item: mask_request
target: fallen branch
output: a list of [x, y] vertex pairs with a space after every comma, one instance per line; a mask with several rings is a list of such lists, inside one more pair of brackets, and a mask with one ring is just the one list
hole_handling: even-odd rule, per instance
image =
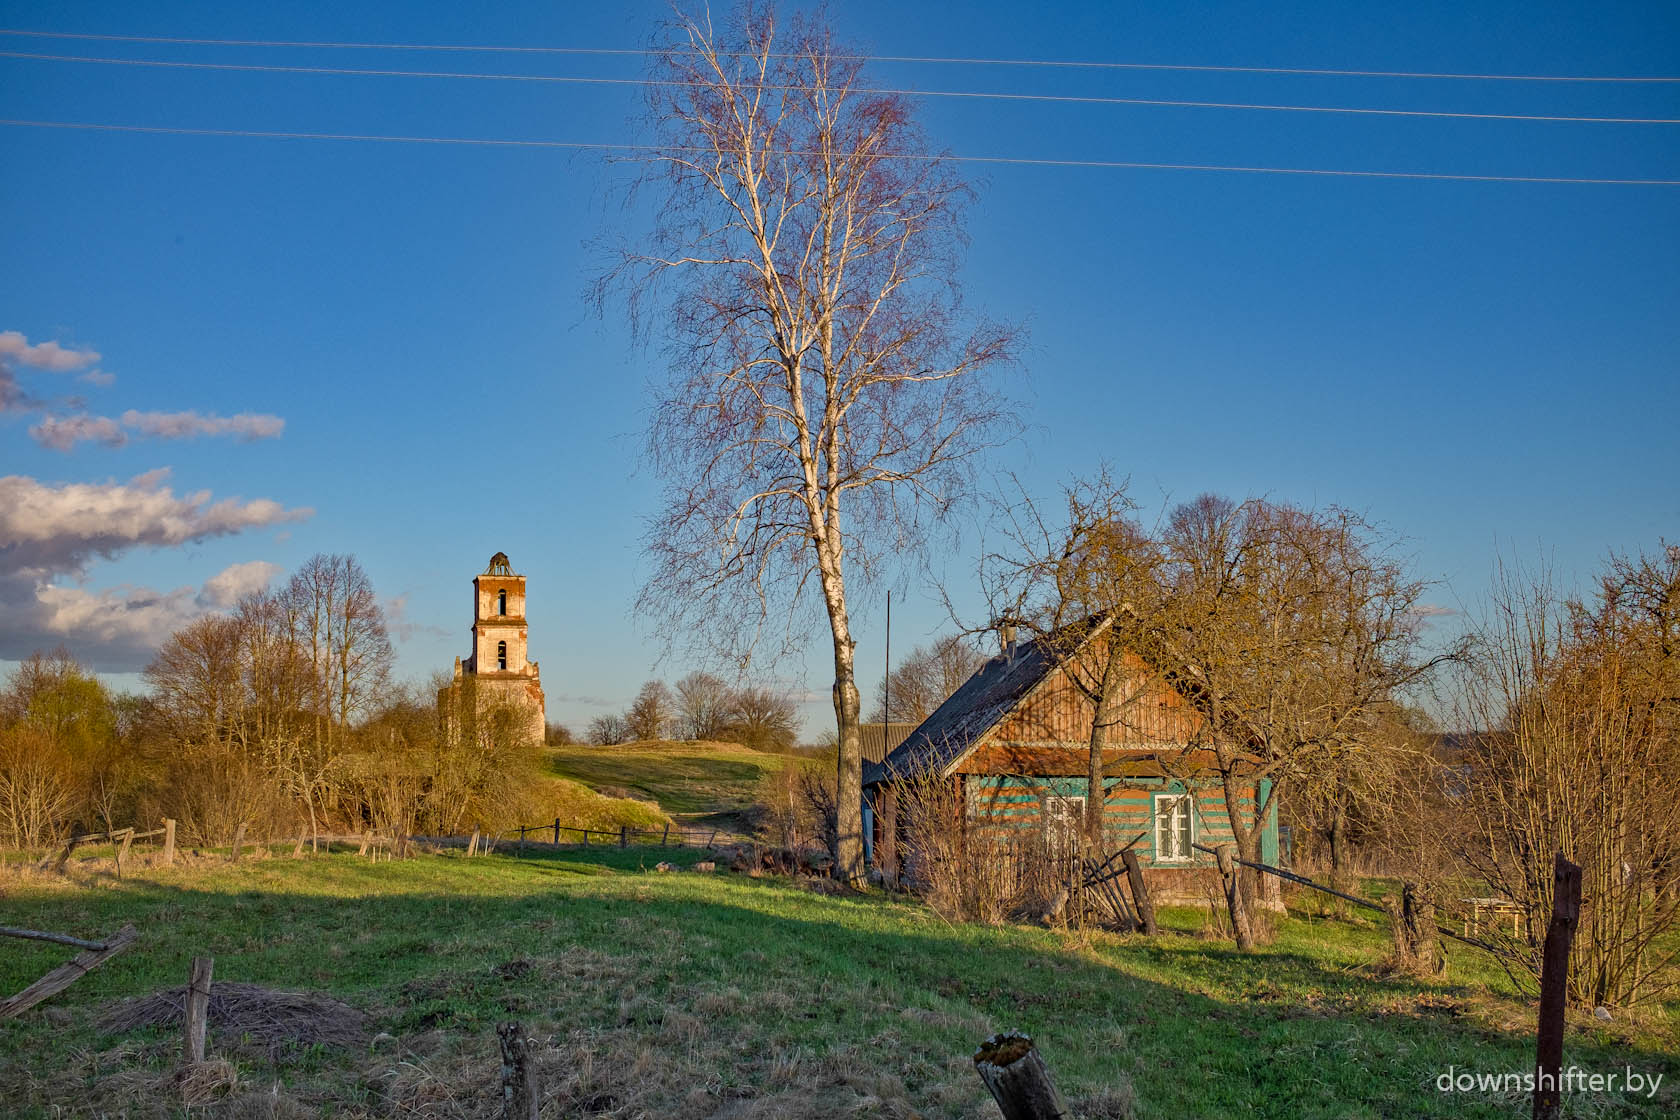
[[18, 938], [45, 941], [93, 951], [103, 950], [106, 946], [106, 942], [96, 942], [51, 932], [9, 927], [0, 927], [0, 936], [8, 936]]

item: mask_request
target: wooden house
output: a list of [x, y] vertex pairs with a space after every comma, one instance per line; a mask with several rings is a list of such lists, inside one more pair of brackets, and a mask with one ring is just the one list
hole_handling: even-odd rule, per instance
[[[1077, 682], [1094, 679], [1116, 638], [1112, 616], [1097, 616], [1017, 646], [1008, 642], [879, 764], [865, 763], [866, 833], [874, 865], [895, 874], [910, 843], [898, 802], [906, 782], [950, 782], [956, 804], [964, 806], [964, 828], [999, 835], [1041, 836], [1051, 850], [1077, 848], [1089, 793], [1088, 770], [1094, 706]], [[1191, 845], [1217, 846], [1233, 840], [1223, 787], [1211, 751], [1201, 748], [1206, 716], [1176, 675], [1122, 647], [1123, 702], [1104, 732], [1104, 847], [1110, 851], [1143, 834], [1134, 845], [1151, 888], [1165, 897], [1202, 900], [1213, 877], [1214, 858]], [[1257, 803], [1268, 803], [1262, 834], [1262, 859], [1275, 863], [1277, 848], [1276, 806], [1269, 803], [1269, 782], [1239, 779], [1238, 810], [1250, 824]]]

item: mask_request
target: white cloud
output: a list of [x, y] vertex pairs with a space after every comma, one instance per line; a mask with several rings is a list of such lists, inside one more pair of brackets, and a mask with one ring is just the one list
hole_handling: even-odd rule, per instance
[[59, 451], [69, 451], [79, 442], [98, 442], [110, 447], [122, 447], [128, 440], [127, 434], [118, 422], [109, 418], [83, 414], [69, 417], [48, 416], [28, 429], [29, 435], [40, 445]]
[[61, 573], [80, 573], [94, 556], [109, 558], [132, 548], [173, 546], [309, 517], [312, 509], [288, 509], [269, 499], [242, 501], [234, 497], [213, 501], [208, 490], [177, 496], [163, 483], [168, 471], [153, 471], [126, 482], [47, 484], [28, 476], [0, 476], [0, 579]]
[[100, 387], [108, 387], [116, 382], [115, 375], [100, 369], [93, 369], [77, 376], [75, 380]]
[[[245, 442], [281, 436], [285, 426], [285, 420], [269, 414], [241, 413], [231, 417], [201, 414], [194, 411], [169, 413], [128, 410], [119, 419], [83, 414], [71, 416], [48, 416], [29, 429], [29, 433], [40, 445], [68, 453], [80, 442], [99, 442], [113, 448], [127, 444], [131, 431], [142, 437], [166, 439], [189, 439], [201, 436], [234, 436]], [[3, 406], [3, 387], [0, 387], [0, 406]]]
[[280, 566], [266, 561], [249, 561], [229, 566], [206, 582], [198, 600], [201, 606], [220, 608], [230, 608], [245, 595], [265, 589], [282, 570]]
[[188, 586], [165, 592], [125, 585], [99, 591], [38, 582], [27, 595], [0, 601], [0, 658], [19, 660], [36, 651], [64, 647], [90, 667], [103, 672], [132, 672], [143, 668], [163, 643], [177, 630], [214, 610], [229, 608], [244, 594], [264, 588], [281, 569], [263, 560], [233, 564], [206, 582], [198, 592]]
[[122, 424], [144, 436], [167, 439], [191, 439], [202, 435], [211, 436], [231, 435], [245, 441], [280, 437], [286, 424], [282, 418], [269, 414], [241, 413], [228, 417], [185, 411], [169, 413], [128, 410], [121, 415]]
[[61, 346], [58, 342], [50, 340], [31, 346], [22, 331], [0, 331], [0, 359], [7, 359], [22, 365], [54, 372], [72, 372], [97, 363], [101, 356], [97, 351]]

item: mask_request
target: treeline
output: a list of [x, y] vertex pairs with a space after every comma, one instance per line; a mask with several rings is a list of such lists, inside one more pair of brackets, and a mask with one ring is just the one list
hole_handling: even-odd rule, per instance
[[211, 843], [229, 838], [241, 823], [255, 835], [374, 828], [423, 833], [506, 827], [545, 816], [552, 791], [541, 775], [541, 744], [528, 738], [526, 714], [505, 704], [479, 703], [468, 686], [449, 718], [440, 718], [435, 687], [397, 688], [390, 681], [391, 646], [382, 610], [367, 575], [352, 556], [317, 554], [279, 589], [245, 595], [228, 614], [202, 617], [172, 635], [145, 670], [146, 694], [116, 696], [66, 653], [36, 654], [22, 665], [0, 693], [0, 840], [13, 846], [38, 847], [74, 830], [92, 831], [175, 818], [188, 842]]
[[762, 750], [790, 750], [796, 745], [801, 725], [793, 699], [770, 688], [750, 684], [734, 688], [715, 675], [698, 671], [681, 678], [673, 688], [658, 679], [646, 682], [626, 712], [596, 717], [587, 727], [587, 742], [598, 745], [667, 738], [731, 742]]

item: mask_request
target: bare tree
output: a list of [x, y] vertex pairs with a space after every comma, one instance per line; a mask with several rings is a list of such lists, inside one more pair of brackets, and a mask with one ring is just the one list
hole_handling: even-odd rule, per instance
[[841, 46], [821, 20], [795, 18], [784, 28], [770, 9], [744, 6], [720, 29], [706, 17], [677, 17], [655, 55], [647, 89], [656, 149], [643, 180], [662, 202], [646, 249], [628, 251], [604, 284], [628, 283], [633, 314], [646, 299], [663, 303], [672, 366], [654, 403], [648, 453], [666, 485], [665, 504], [645, 538], [655, 565], [640, 606], [716, 654], [748, 663], [777, 614], [786, 618], [782, 649], [799, 643], [808, 589], [819, 593], [832, 640], [837, 731], [838, 878], [862, 876], [860, 702], [855, 676], [848, 570], [869, 573], [878, 554], [911, 554], [964, 494], [969, 458], [996, 438], [1008, 421], [981, 374], [1009, 358], [1012, 333], [991, 323], [965, 324], [955, 280], [968, 187], [930, 150], [904, 98], [867, 88], [860, 52]]
[[870, 717], [870, 722], [902, 722], [921, 723], [977, 670], [985, 659], [960, 636], [949, 635], [939, 639], [930, 646], [918, 646], [883, 678], [878, 701]]
[[721, 738], [728, 726], [733, 695], [731, 689], [720, 677], [696, 670], [680, 680], [675, 685], [678, 733], [686, 739], [697, 740], [715, 740]]
[[1091, 480], [1074, 482], [1063, 490], [1064, 518], [1051, 520], [1024, 492], [1015, 506], [1001, 511], [998, 522], [1006, 542], [1003, 551], [988, 553], [981, 561], [981, 581], [996, 618], [993, 624], [1013, 629], [1024, 627], [1055, 647], [1066, 678], [1090, 708], [1092, 717], [1087, 740], [1087, 792], [1082, 833], [1091, 848], [1101, 846], [1107, 791], [1103, 748], [1122, 739], [1136, 703], [1150, 686], [1125, 635], [1136, 645], [1137, 620], [1159, 614], [1161, 549], [1132, 519], [1136, 505], [1127, 495], [1127, 482], [1115, 479], [1105, 466]]
[[759, 750], [787, 750], [797, 742], [800, 723], [795, 705], [786, 696], [763, 687], [747, 686], [734, 693], [731, 703], [728, 724], [724, 732], [725, 738]]
[[1528, 916], [1518, 950], [1533, 979], [1539, 976], [1543, 936], [1552, 907], [1551, 857], [1558, 851], [1583, 867], [1584, 894], [1569, 974], [1572, 999], [1595, 1005], [1633, 1005], [1673, 990], [1671, 967], [1679, 957], [1670, 935], [1680, 924], [1680, 700], [1680, 549], [1670, 545], [1654, 556], [1613, 558], [1592, 598], [1565, 598], [1554, 591], [1547, 577], [1504, 573], [1476, 634], [1475, 654], [1464, 675], [1462, 719], [1478, 733], [1465, 736], [1453, 806], [1456, 827], [1437, 839]]
[[[1181, 667], [1181, 681], [1196, 693], [1207, 716], [1196, 744], [1214, 759], [1233, 836], [1243, 860], [1258, 861], [1263, 825], [1281, 792], [1305, 776], [1362, 757], [1370, 747], [1374, 727], [1401, 696], [1462, 652], [1455, 648], [1428, 657], [1422, 649], [1421, 601], [1428, 584], [1411, 576], [1388, 538], [1360, 516], [1338, 508], [1315, 511], [1258, 499], [1239, 503], [1208, 494], [1173, 510], [1163, 540], [1163, 590], [1158, 614], [1139, 635], [1158, 644], [1163, 661]], [[1249, 948], [1253, 938], [1238, 930], [1239, 948]], [[1243, 795], [1256, 788], [1252, 805]]]
[[625, 718], [617, 714], [608, 714], [594, 718], [588, 726], [586, 734], [589, 743], [596, 746], [614, 745], [626, 742], [630, 737]]
[[670, 690], [662, 681], [650, 680], [644, 684], [625, 716], [625, 721], [629, 737], [634, 740], [653, 740], [662, 738], [674, 719], [673, 700]]

